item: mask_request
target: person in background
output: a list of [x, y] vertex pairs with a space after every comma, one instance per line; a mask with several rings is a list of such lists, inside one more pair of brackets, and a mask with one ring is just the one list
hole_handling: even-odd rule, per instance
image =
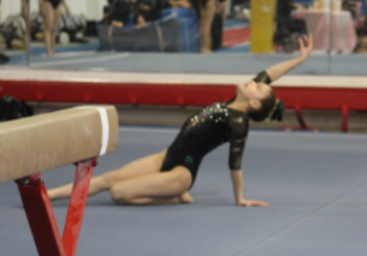
[[113, 1], [109, 1], [110, 7], [104, 11], [108, 11], [110, 12], [106, 13], [105, 17], [102, 22], [106, 24], [111, 25], [115, 27], [122, 27], [126, 25], [128, 21], [130, 13], [131, 5], [131, 4], [130, 0], [111, 0]]
[[222, 48], [223, 31], [224, 29], [226, 19], [228, 2], [230, 0], [216, 0], [216, 10], [212, 24], [211, 29], [211, 49], [214, 51], [219, 49]]
[[31, 23], [30, 22], [30, 7], [29, 0], [22, 0], [21, 3], [21, 13], [24, 19], [26, 25], [25, 27], [23, 44], [24, 42], [24, 49], [26, 49], [26, 48], [31, 46], [29, 44], [30, 42], [29, 28], [27, 24]]
[[67, 4], [66, 5], [66, 0], [40, 0], [41, 12], [43, 16], [44, 22], [44, 39], [48, 57], [49, 56], [53, 56], [55, 51], [56, 32], [58, 28], [59, 23], [61, 16], [61, 11], [63, 6], [66, 13], [70, 17], [70, 10]]
[[[8, 57], [4, 54], [0, 52], [0, 65], [1, 65], [5, 64], [9, 62], [9, 57]], [[1, 0], [0, 1], [0, 21], [1, 19]]]
[[[353, 0], [353, 1], [344, 1], [347, 2], [346, 6], [348, 11], [350, 11], [355, 21], [355, 26], [357, 37], [357, 44], [355, 50], [355, 52], [366, 52], [367, 50], [367, 9], [366, 11], [367, 4], [367, 0]], [[349, 2], [349, 9], [348, 6], [348, 2]]]
[[123, 27], [127, 24], [130, 14], [133, 13], [135, 17], [136, 28], [139, 29], [145, 27], [148, 22], [154, 21], [159, 19], [161, 12], [164, 8], [195, 8], [200, 18], [200, 30], [201, 52], [205, 53], [207, 52], [211, 52], [211, 27], [215, 13], [216, 7], [215, 3], [216, 0], [142, 0], [133, 1], [127, 0], [114, 0], [110, 7], [105, 7], [104, 12], [105, 15], [102, 21], [104, 23], [116, 27]]
[[200, 24], [199, 31], [201, 49], [201, 53], [210, 53], [212, 52], [211, 47], [211, 30], [216, 11], [217, 6], [216, 3], [217, 0], [190, 0], [190, 2], [192, 6], [196, 11], [200, 20]]
[[[14, 49], [23, 50], [27, 47], [29, 40], [29, 36], [28, 27], [26, 24], [29, 19], [29, 0], [21, 0], [21, 11], [19, 15], [13, 15], [8, 18], [5, 22], [1, 24], [0, 29], [0, 43], [10, 49]], [[1, 53], [0, 54], [0, 64], [5, 64], [10, 61], [9, 57]], [[0, 1], [1, 6], [1, 0]]]
[[107, 0], [107, 4], [108, 5], [104, 6], [103, 11], [103, 16], [102, 21], [107, 18], [108, 18], [108, 16], [111, 10], [111, 8], [114, 2], [114, 0]]
[[130, 14], [133, 14], [135, 18], [134, 20], [137, 29], [144, 28], [147, 24], [147, 22], [153, 22], [159, 19], [161, 15], [163, 9], [168, 8], [176, 8], [180, 7], [185, 8], [189, 8], [192, 6], [188, 0], [173, 0], [169, 1], [163, 0], [136, 0], [132, 1], [128, 0], [109, 0], [109, 5], [104, 8], [104, 18], [101, 22], [116, 27], [124, 27], [128, 22]]
[[135, 2], [136, 7], [135, 10], [135, 18], [136, 28], [139, 29], [146, 26], [148, 24], [145, 22], [153, 22], [159, 19], [163, 10], [167, 8], [190, 8], [192, 7], [191, 3], [187, 0], [171, 0], [165, 1], [167, 0], [139, 0]]
[[276, 29], [273, 38], [274, 43], [278, 52], [293, 52], [298, 50], [299, 46], [298, 42], [298, 38], [303, 36], [307, 34], [307, 26], [305, 20], [299, 18], [293, 19], [291, 14], [293, 10], [304, 8], [299, 5], [294, 3], [293, 0], [277, 0], [276, 15]]
[[162, 10], [167, 7], [168, 7], [168, 2], [161, 1], [157, 0], [137, 0], [135, 4], [134, 12], [136, 28], [139, 29], [144, 27], [147, 25], [146, 22], [152, 22], [157, 20], [160, 18]]

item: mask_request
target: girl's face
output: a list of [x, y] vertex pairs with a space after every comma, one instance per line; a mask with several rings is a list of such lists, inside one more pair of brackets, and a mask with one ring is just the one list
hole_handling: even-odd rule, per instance
[[257, 83], [253, 81], [251, 81], [246, 83], [239, 86], [239, 93], [241, 93], [243, 97], [249, 104], [252, 108], [257, 108], [261, 106], [261, 105], [260, 101], [270, 96], [271, 91], [272, 91], [271, 87], [263, 83]]

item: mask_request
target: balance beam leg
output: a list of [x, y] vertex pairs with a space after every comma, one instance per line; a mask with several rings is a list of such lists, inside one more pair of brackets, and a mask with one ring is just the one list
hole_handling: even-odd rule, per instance
[[342, 132], [347, 133], [349, 129], [348, 125], [349, 121], [349, 109], [348, 104], [344, 103], [342, 106], [341, 115], [342, 115], [341, 122], [341, 130]]
[[303, 130], [307, 130], [308, 128], [308, 127], [305, 121], [304, 120], [304, 119], [301, 112], [301, 108], [300, 104], [296, 103], [294, 106], [294, 108], [297, 120], [299, 124], [301, 129]]
[[85, 161], [77, 163], [77, 168], [74, 183], [72, 194], [70, 200], [69, 207], [66, 219], [63, 235], [63, 242], [66, 253], [67, 256], [71, 256], [75, 255], [83, 217], [86, 201], [87, 199], [89, 186], [93, 168], [96, 164], [97, 158], [96, 158]]
[[21, 197], [26, 214], [36, 246], [39, 256], [67, 256], [63, 245], [51, 203], [48, 196], [46, 188], [42, 179], [41, 174], [36, 174], [16, 181]]

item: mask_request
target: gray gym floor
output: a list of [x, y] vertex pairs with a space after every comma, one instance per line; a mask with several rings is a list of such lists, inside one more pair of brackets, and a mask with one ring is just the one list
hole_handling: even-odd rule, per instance
[[[191, 205], [157, 206], [117, 206], [112, 203], [107, 192], [89, 198], [87, 205], [77, 252], [79, 256], [123, 255], [148, 256], [306, 256], [314, 255], [331, 256], [365, 256], [367, 249], [367, 206], [366, 202], [367, 186], [367, 136], [353, 134], [297, 133], [251, 130], [243, 161], [244, 181], [244, 194], [247, 198], [262, 200], [271, 204], [266, 208], [241, 208], [234, 205], [230, 175], [227, 165], [228, 151], [228, 144], [216, 149], [204, 159], [196, 183], [191, 191], [196, 203]], [[0, 185], [0, 256], [31, 256], [37, 254], [23, 209], [20, 206], [20, 198], [14, 181]], [[173, 139], [178, 132], [177, 128], [164, 128], [124, 126], [120, 131], [119, 145], [116, 151], [100, 159], [101, 163], [94, 171], [95, 175], [117, 168], [135, 159], [164, 149]], [[72, 181], [75, 167], [71, 165], [44, 173], [47, 186], [51, 188]], [[64, 224], [68, 203], [68, 199], [52, 203], [60, 228]]]

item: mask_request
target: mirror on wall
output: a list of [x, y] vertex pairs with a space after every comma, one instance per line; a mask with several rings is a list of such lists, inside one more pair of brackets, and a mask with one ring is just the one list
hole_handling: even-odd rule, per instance
[[[41, 68], [104, 71], [168, 72], [201, 73], [252, 74], [266, 67], [296, 56], [299, 48], [299, 38], [310, 33], [314, 34], [315, 51], [312, 57], [303, 65], [293, 70], [291, 74], [312, 75], [328, 74], [332, 68], [330, 51], [332, 36], [340, 32], [332, 30], [333, 18], [330, 8], [335, 8], [337, 0], [210, 0], [206, 1], [192, 0], [168, 0], [164, 1], [142, 0], [80, 0], [76, 1], [66, 0], [53, 1], [39, 0], [31, 0], [30, 24], [32, 68]], [[345, 23], [335, 23], [340, 26]]]
[[42, 0], [31, 0], [31, 16], [30, 14], [32, 48], [31, 65], [32, 68], [39, 68], [66, 69], [71, 67], [69, 60], [74, 63], [76, 59], [82, 59], [85, 57], [92, 57], [98, 54], [100, 46], [96, 28], [98, 23], [102, 18], [103, 12], [103, 3], [106, 1], [90, 0], [80, 0], [76, 1], [66, 0], [56, 0], [52, 1]]

